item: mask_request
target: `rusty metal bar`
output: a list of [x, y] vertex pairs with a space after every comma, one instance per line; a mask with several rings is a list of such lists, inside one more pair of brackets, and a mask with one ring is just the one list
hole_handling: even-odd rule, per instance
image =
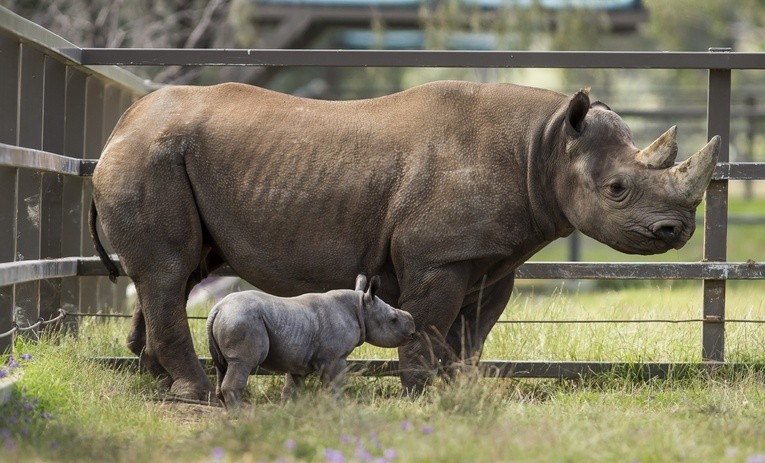
[[[516, 270], [516, 278], [521, 279], [620, 279], [624, 280], [677, 279], [692, 279], [699, 280], [708, 279], [757, 280], [765, 278], [765, 263], [749, 262], [734, 263], [730, 262], [641, 263], [567, 262], [526, 262]], [[81, 257], [78, 274], [82, 276], [98, 276], [107, 275], [106, 270], [98, 257]], [[225, 266], [213, 273], [218, 276], [237, 276], [229, 267]], [[120, 269], [121, 275], [124, 275], [118, 260], [113, 256], [113, 261]]]
[[79, 275], [80, 258], [76, 257], [66, 257], [68, 258], [48, 259], [43, 259], [13, 262], [0, 263], [0, 287], [30, 282], [50, 278], [74, 277]]
[[[727, 258], [728, 179], [715, 179], [710, 182], [706, 195], [704, 231], [703, 260], [709, 262], [724, 262]], [[706, 279], [703, 284], [703, 316], [706, 321], [702, 327], [702, 356], [703, 360], [724, 361], [725, 331], [725, 307], [726, 285], [725, 279]], [[717, 134], [723, 137], [718, 162], [729, 162], [731, 90], [731, 70], [714, 68], [709, 70], [707, 130], [708, 139]], [[714, 53], [723, 56], [729, 54], [728, 52]]]
[[[25, 168], [65, 175], [80, 176], [91, 176], [97, 161], [91, 160], [84, 160], [76, 158], [59, 155], [51, 152], [0, 143], [0, 166], [4, 166]], [[63, 119], [60, 124], [64, 125]], [[63, 151], [63, 142], [62, 147], [61, 151]]]
[[[765, 263], [746, 262], [740, 263], [724, 262], [659, 263], [548, 262], [526, 262], [516, 271], [517, 279], [595, 279], [648, 280], [652, 279], [727, 280], [758, 280], [765, 279]], [[42, 278], [77, 276], [94, 277], [107, 275], [107, 271], [98, 257], [80, 257], [76, 256], [57, 259], [50, 259], [16, 262], [0, 263], [0, 287], [4, 286], [32, 281]], [[213, 273], [218, 276], [228, 276], [237, 275], [230, 268], [225, 267]], [[125, 276], [118, 260], [113, 257], [113, 261], [120, 269], [121, 275]], [[69, 269], [71, 265], [75, 265], [74, 270]]]
[[174, 65], [227, 66], [233, 65], [315, 67], [415, 67], [474, 68], [587, 68], [660, 69], [765, 69], [765, 60], [762, 53], [659, 52], [565, 51], [465, 51], [437, 50], [433, 51], [401, 50], [251, 49], [165, 49], [111, 48], [59, 49], [59, 51], [83, 65], [118, 65], [122, 66], [143, 65], [161, 66]]

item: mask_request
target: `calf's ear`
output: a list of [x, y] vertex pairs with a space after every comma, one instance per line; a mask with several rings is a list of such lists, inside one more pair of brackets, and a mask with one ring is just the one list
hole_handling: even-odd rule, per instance
[[584, 128], [584, 123], [586, 115], [590, 108], [589, 89], [588, 87], [577, 92], [570, 100], [566, 114], [566, 130], [569, 136], [576, 138], [581, 134]]
[[361, 273], [356, 277], [355, 288], [356, 291], [365, 291], [367, 284], [367, 278], [365, 274]]

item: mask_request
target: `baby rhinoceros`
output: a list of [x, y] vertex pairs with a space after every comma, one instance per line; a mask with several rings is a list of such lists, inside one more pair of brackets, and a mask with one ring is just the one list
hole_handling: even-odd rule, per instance
[[290, 298], [281, 298], [258, 291], [244, 291], [230, 294], [213, 307], [207, 319], [208, 343], [217, 374], [217, 396], [230, 411], [240, 408], [242, 393], [248, 378], [259, 366], [271, 371], [286, 374], [282, 400], [291, 398], [302, 385], [305, 374], [320, 372], [323, 385], [339, 391], [347, 357], [355, 347], [365, 342], [381, 347], [396, 347], [412, 339], [415, 329], [414, 321], [410, 313], [391, 307], [375, 295], [380, 283], [379, 276], [372, 277], [367, 290], [367, 277], [358, 275], [355, 290], [335, 290], [324, 293], [312, 293]]

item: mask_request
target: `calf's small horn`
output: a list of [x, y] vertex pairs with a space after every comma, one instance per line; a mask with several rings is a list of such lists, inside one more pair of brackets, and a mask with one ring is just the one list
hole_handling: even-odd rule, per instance
[[721, 142], [720, 136], [714, 136], [702, 149], [681, 163], [671, 168], [670, 173], [676, 180], [679, 194], [685, 197], [688, 202], [698, 204], [703, 198], [704, 193], [711, 179], [716, 164]]
[[638, 162], [650, 168], [665, 168], [671, 166], [677, 155], [678, 149], [676, 140], [677, 126], [673, 126], [659, 137], [649, 146], [639, 152], [636, 156]]

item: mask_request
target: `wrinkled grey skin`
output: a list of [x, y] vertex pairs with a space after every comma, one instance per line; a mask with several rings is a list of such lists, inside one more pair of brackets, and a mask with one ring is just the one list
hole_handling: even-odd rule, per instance
[[[418, 392], [437, 372], [455, 360], [478, 360], [485, 338], [504, 309], [512, 290], [515, 269], [545, 245], [578, 229], [608, 245], [627, 253], [652, 254], [683, 246], [694, 230], [694, 215], [713, 170], [719, 146], [719, 137], [679, 166], [672, 167], [677, 151], [673, 128], [644, 151], [634, 147], [628, 126], [603, 104], [591, 104], [586, 90], [571, 96], [546, 90], [507, 84], [436, 82], [381, 98], [341, 102], [308, 100], [240, 84], [163, 88], [139, 100], [122, 116], [103, 152], [93, 177], [92, 231], [98, 218], [128, 275], [135, 281], [138, 297], [128, 344], [153, 374], [164, 379], [174, 393], [200, 399], [213, 390], [194, 353], [183, 304], [192, 286], [224, 262], [242, 277], [268, 293], [285, 296], [340, 288], [360, 272], [382, 276], [382, 299], [412, 314], [420, 335], [399, 349], [402, 384], [407, 391]], [[106, 257], [96, 233], [92, 232], [101, 257]]]
[[249, 376], [260, 366], [272, 371], [286, 374], [282, 397], [283, 401], [291, 398], [303, 384], [304, 376], [314, 372], [320, 372], [323, 384], [339, 393], [347, 357], [355, 347], [365, 342], [381, 347], [397, 347], [412, 339], [415, 331], [414, 320], [409, 313], [393, 308], [375, 295], [379, 286], [379, 278], [374, 276], [365, 292], [367, 280], [364, 275], [358, 275], [355, 290], [334, 290], [324, 293], [312, 293], [290, 298], [281, 298], [258, 291], [245, 291], [230, 294], [213, 307], [207, 319], [208, 343], [217, 374], [216, 394], [229, 411], [240, 408], [242, 393]]

